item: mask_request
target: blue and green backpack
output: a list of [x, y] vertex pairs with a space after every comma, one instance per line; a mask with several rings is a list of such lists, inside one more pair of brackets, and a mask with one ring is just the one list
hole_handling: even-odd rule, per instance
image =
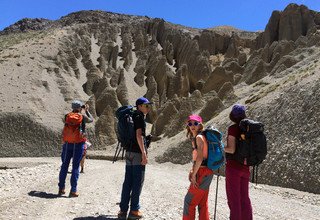
[[208, 144], [208, 157], [206, 160], [206, 165], [209, 169], [214, 170], [218, 170], [225, 162], [224, 149], [224, 145], [222, 141], [223, 134], [217, 129], [212, 126], [208, 126], [202, 133], [206, 138], [206, 140]]

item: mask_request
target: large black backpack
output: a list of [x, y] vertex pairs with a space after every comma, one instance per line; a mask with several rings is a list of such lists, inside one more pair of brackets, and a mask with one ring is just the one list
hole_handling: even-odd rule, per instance
[[241, 135], [240, 136], [236, 143], [236, 148], [235, 157], [237, 161], [247, 166], [253, 166], [253, 171], [252, 182], [254, 182], [254, 176], [257, 175], [257, 166], [263, 162], [266, 157], [267, 153], [267, 144], [266, 137], [264, 133], [264, 124], [260, 122], [255, 121], [248, 119], [244, 119], [240, 121], [239, 127]]
[[264, 125], [260, 122], [255, 121], [248, 119], [244, 119], [240, 122], [239, 126], [241, 134], [239, 139], [237, 140], [236, 147], [236, 159], [241, 163], [248, 166], [255, 166], [260, 164], [266, 158], [267, 152], [267, 146], [266, 137], [264, 133]]
[[117, 109], [116, 113], [116, 117], [118, 121], [116, 132], [118, 140], [118, 144], [116, 150], [113, 161], [115, 162], [122, 151], [122, 158], [123, 160], [124, 151], [130, 149], [135, 139], [135, 132], [133, 119], [134, 109], [133, 111], [133, 106], [129, 105], [125, 105]]

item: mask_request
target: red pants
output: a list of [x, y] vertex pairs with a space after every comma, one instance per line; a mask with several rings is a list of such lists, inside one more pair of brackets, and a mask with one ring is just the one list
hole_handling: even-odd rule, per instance
[[253, 220], [252, 213], [252, 209], [251, 202], [249, 196], [249, 183], [250, 173], [249, 169], [247, 170], [243, 170], [237, 169], [228, 165], [227, 162], [226, 169], [226, 191], [227, 195], [228, 205], [230, 209], [230, 220]]
[[212, 180], [213, 178], [213, 171], [206, 167], [200, 167], [197, 173], [197, 178], [198, 188], [196, 188], [192, 185], [190, 185], [187, 195], [185, 197], [184, 201], [183, 220], [194, 220], [195, 218], [195, 210], [196, 206], [198, 206], [199, 216], [199, 220], [209, 220], [208, 201], [209, 188]]

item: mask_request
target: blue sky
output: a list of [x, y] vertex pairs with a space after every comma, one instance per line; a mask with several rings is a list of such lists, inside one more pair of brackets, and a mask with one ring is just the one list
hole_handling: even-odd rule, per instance
[[264, 30], [273, 10], [283, 10], [290, 3], [304, 4], [311, 9], [316, 11], [320, 10], [320, 0], [300, 0], [296, 1], [280, 0], [185, 0], [0, 0], [0, 30], [10, 25], [23, 18], [45, 18], [55, 20], [72, 12], [83, 10], [102, 10], [112, 12], [135, 15], [148, 16], [154, 18], [162, 18], [170, 22], [196, 28], [206, 28], [224, 25], [229, 25], [240, 29], [249, 31]]

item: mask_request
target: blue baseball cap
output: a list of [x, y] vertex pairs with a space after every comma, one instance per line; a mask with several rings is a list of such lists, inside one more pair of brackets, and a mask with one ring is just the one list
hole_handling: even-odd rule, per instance
[[136, 102], [136, 106], [144, 104], [153, 104], [153, 102], [150, 102], [147, 98], [143, 97], [141, 97], [137, 99]]
[[75, 110], [81, 108], [82, 105], [83, 107], [83, 103], [81, 101], [77, 100], [73, 100], [71, 106], [73, 110]]
[[235, 104], [232, 108], [231, 113], [234, 118], [245, 118], [246, 116], [245, 112], [246, 110], [245, 106], [240, 104]]

